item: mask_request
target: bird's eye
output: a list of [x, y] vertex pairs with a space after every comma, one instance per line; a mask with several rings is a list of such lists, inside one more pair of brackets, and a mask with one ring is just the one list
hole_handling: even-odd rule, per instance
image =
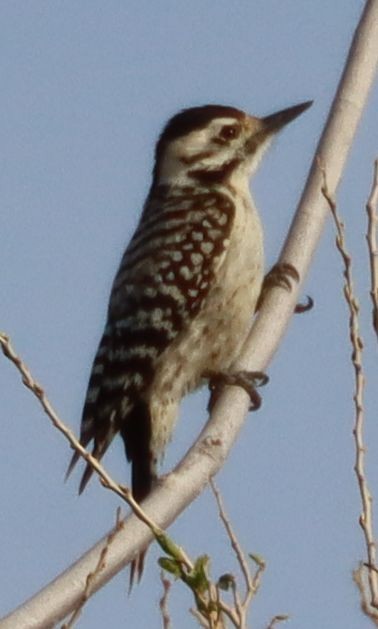
[[220, 137], [224, 140], [230, 140], [235, 138], [239, 136], [240, 132], [240, 127], [237, 125], [225, 125], [227, 126], [223, 126], [220, 132]]

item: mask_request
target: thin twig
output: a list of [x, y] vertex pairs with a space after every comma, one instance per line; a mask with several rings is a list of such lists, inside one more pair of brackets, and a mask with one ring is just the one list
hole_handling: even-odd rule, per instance
[[[96, 579], [100, 573], [106, 566], [106, 559], [109, 548], [117, 533], [122, 528], [123, 524], [121, 520], [121, 510], [118, 506], [116, 514], [116, 522], [113, 530], [109, 534], [106, 540], [105, 546], [99, 556], [95, 569], [87, 576], [85, 589], [83, 593], [82, 598], [77, 607], [73, 612], [68, 621], [62, 625], [61, 629], [71, 629], [81, 613], [84, 606], [93, 592], [93, 589]], [[168, 625], [166, 629], [170, 629]]]
[[197, 609], [192, 608], [189, 610], [192, 615], [197, 621], [200, 627], [204, 628], [205, 629], [209, 629], [209, 622], [202, 615]]
[[209, 483], [216, 500], [220, 518], [224, 525], [232, 547], [234, 551], [244, 578], [246, 590], [247, 591], [243, 602], [243, 606], [246, 601], [248, 592], [253, 590], [253, 585], [250, 570], [246, 558], [234, 532], [229, 519], [225, 511], [222, 499], [219, 491], [212, 478]]
[[219, 590], [214, 583], [210, 582], [209, 585], [207, 594], [208, 594], [206, 609], [202, 610], [197, 604], [197, 609], [191, 608], [190, 611], [192, 615], [196, 617], [198, 621], [201, 619], [201, 626], [205, 626], [209, 629], [225, 629], [225, 615], [236, 629], [245, 629], [244, 625], [241, 624], [238, 612], [224, 601], [221, 598], [219, 594]]
[[327, 187], [326, 174], [324, 167], [320, 166], [323, 176], [322, 192], [330, 208], [337, 229], [336, 244], [342, 258], [344, 266], [343, 274], [345, 279], [344, 288], [344, 295], [349, 311], [349, 323], [350, 339], [352, 346], [352, 353], [351, 357], [354, 370], [355, 382], [354, 402], [355, 408], [355, 420], [353, 431], [355, 446], [355, 462], [354, 469], [357, 479], [362, 505], [362, 511], [359, 520], [364, 536], [368, 561], [366, 565], [370, 595], [370, 603], [372, 607], [378, 608], [378, 577], [376, 565], [376, 546], [374, 541], [372, 504], [373, 499], [368, 486], [365, 468], [365, 450], [363, 430], [364, 426], [364, 410], [363, 405], [364, 377], [362, 363], [363, 342], [359, 332], [359, 306], [354, 291], [351, 267], [351, 258], [346, 249], [344, 225], [338, 214], [336, 204]]
[[228, 536], [243, 575], [245, 583], [245, 593], [243, 602], [241, 602], [236, 586], [235, 579], [232, 579], [231, 586], [234, 602], [234, 608], [238, 618], [238, 622], [237, 626], [243, 629], [246, 627], [246, 620], [249, 603], [254, 593], [252, 578], [246, 558], [234, 532], [229, 519], [225, 511], [222, 499], [219, 491], [212, 478], [209, 483], [215, 498], [218, 508], [220, 518], [224, 526]]
[[[210, 617], [206, 616], [206, 617], [201, 614], [198, 609], [191, 608], [189, 611], [192, 615], [197, 621], [200, 627], [207, 629], [226, 629], [226, 625], [225, 625], [223, 617], [221, 615], [217, 615], [217, 617]], [[238, 628], [238, 625], [234, 624], [234, 627]]]
[[230, 620], [234, 627], [238, 629], [244, 629], [240, 623], [239, 615], [236, 609], [234, 609], [226, 603], [220, 596], [219, 589], [214, 583], [210, 583], [209, 592], [210, 600], [215, 603], [215, 607], [218, 611], [213, 614], [213, 620], [215, 629], [226, 629], [225, 615]]
[[[163, 530], [148, 516], [134, 499], [129, 488], [114, 481], [104, 468], [80, 443], [73, 433], [59, 417], [53, 408], [40, 384], [35, 380], [26, 365], [13, 349], [9, 338], [5, 333], [0, 333], [0, 343], [3, 353], [16, 367], [21, 374], [23, 383], [37, 398], [43, 409], [54, 425], [66, 438], [70, 444], [91, 466], [99, 476], [103, 486], [111, 490], [127, 502], [137, 517], [147, 525], [162, 548], [170, 554], [174, 554], [175, 558], [184, 566], [188, 573], [193, 571], [194, 565], [183, 549], [168, 538]], [[82, 607], [92, 593], [95, 580], [93, 575], [97, 576], [105, 567], [104, 559], [109, 545], [109, 540], [113, 541], [116, 534], [122, 527], [122, 522], [107, 538], [105, 548], [101, 550], [97, 566], [94, 571], [87, 576], [85, 589], [83, 595], [68, 624], [64, 625], [64, 629], [69, 629], [80, 613]], [[235, 611], [223, 601], [218, 600], [218, 609], [229, 617], [237, 628]], [[210, 629], [221, 627], [219, 620], [212, 612], [209, 616], [209, 625]], [[198, 600], [206, 606], [208, 602], [202, 594], [198, 594]], [[209, 600], [213, 600], [212, 594], [209, 590]]]
[[30, 371], [26, 365], [16, 353], [11, 344], [10, 338], [5, 333], [0, 333], [0, 344], [4, 354], [16, 367], [21, 374], [23, 383], [37, 398], [43, 409], [54, 425], [66, 438], [69, 442], [72, 448], [78, 452], [100, 477], [102, 484], [114, 492], [128, 503], [138, 517], [148, 525], [152, 529], [158, 528], [141, 509], [132, 497], [131, 491], [126, 486], [122, 486], [115, 482], [106, 471], [104, 467], [82, 446], [74, 434], [59, 417], [49, 401], [42, 387], [33, 377]]
[[250, 555], [251, 559], [253, 559], [256, 564], [257, 564], [257, 568], [254, 575], [252, 579], [252, 595], [256, 594], [260, 587], [261, 583], [261, 579], [266, 567], [266, 565], [265, 561], [261, 558], [259, 558], [254, 555]]
[[163, 629], [172, 629], [171, 620], [168, 607], [168, 599], [169, 593], [171, 586], [171, 581], [165, 577], [165, 574], [163, 570], [161, 570], [160, 575], [160, 579], [163, 586], [163, 594], [159, 602], [159, 605], [161, 612], [163, 624]]
[[[148, 516], [134, 499], [131, 491], [127, 486], [116, 483], [97, 459], [92, 456], [81, 444], [74, 434], [59, 417], [49, 401], [42, 387], [33, 377], [30, 371], [22, 360], [16, 353], [11, 344], [9, 337], [5, 333], [0, 333], [0, 345], [5, 356], [16, 366], [22, 377], [23, 384], [35, 395], [43, 409], [54, 425], [66, 438], [69, 442], [72, 448], [78, 452], [99, 476], [103, 486], [111, 490], [128, 503], [134, 513], [140, 520], [146, 524], [151, 531], [158, 542], [164, 540], [165, 534], [163, 530]], [[175, 546], [176, 550], [180, 555], [180, 559], [189, 571], [194, 568], [192, 563], [181, 547]]]
[[374, 170], [373, 181], [371, 191], [366, 205], [366, 209], [368, 217], [368, 227], [366, 237], [368, 245], [370, 267], [371, 283], [370, 294], [373, 306], [372, 315], [372, 319], [373, 327], [378, 339], [378, 259], [377, 236], [378, 217], [377, 213], [378, 197], [378, 159], [376, 159], [374, 163]]
[[[247, 626], [247, 615], [249, 606], [252, 599], [258, 591], [261, 584], [261, 579], [266, 566], [265, 561], [259, 557], [251, 554], [250, 557], [257, 566], [256, 570], [253, 576], [252, 575], [245, 555], [240, 545], [227, 515], [225, 511], [221, 495], [212, 478], [209, 483], [215, 497], [217, 504], [220, 518], [225, 528], [244, 578], [246, 591], [242, 603], [239, 596], [234, 578], [231, 579], [231, 587], [233, 595], [235, 612], [238, 618], [236, 626], [245, 629]], [[288, 619], [287, 615], [276, 615], [275, 619]]]
[[366, 566], [361, 562], [357, 569], [353, 571], [353, 579], [360, 593], [360, 599], [361, 609], [364, 614], [371, 620], [372, 620], [376, 627], [378, 627], [378, 612], [375, 608], [370, 605], [366, 592], [369, 590], [366, 584]]

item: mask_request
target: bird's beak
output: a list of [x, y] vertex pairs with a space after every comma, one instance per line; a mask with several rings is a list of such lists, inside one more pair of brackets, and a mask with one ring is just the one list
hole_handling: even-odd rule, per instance
[[306, 101], [306, 102], [296, 105], [272, 114], [268, 116], [264, 117], [260, 119], [263, 124], [263, 130], [267, 135], [274, 134], [281, 130], [285, 126], [296, 118], [309, 108], [313, 103], [313, 101]]
[[277, 133], [285, 126], [292, 121], [306, 110], [312, 105], [313, 101], [309, 101], [302, 103], [261, 118], [250, 117], [251, 132], [250, 136], [245, 145], [245, 150], [247, 155], [251, 155], [255, 154], [259, 147], [266, 146], [276, 133]]

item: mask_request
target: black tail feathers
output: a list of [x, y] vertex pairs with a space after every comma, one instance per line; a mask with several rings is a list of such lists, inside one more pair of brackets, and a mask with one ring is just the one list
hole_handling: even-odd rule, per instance
[[[155, 464], [156, 458], [151, 448], [151, 418], [148, 404], [142, 400], [137, 400], [121, 423], [120, 430], [125, 446], [126, 455], [132, 466], [132, 492], [135, 500], [139, 503], [147, 497], [151, 490], [156, 476]], [[101, 434], [97, 434], [94, 430], [94, 421], [90, 425], [90, 429], [81, 434], [81, 443], [85, 448], [90, 440], [95, 439], [92, 454], [96, 459], [100, 460], [110, 444], [115, 434], [108, 422], [103, 421], [101, 425]], [[132, 562], [130, 576], [130, 590], [135, 579], [139, 582], [142, 575], [146, 550], [143, 550]], [[83, 491], [93, 472], [91, 465], [87, 464], [79, 486], [79, 494]], [[66, 474], [66, 479], [80, 457], [78, 453], [74, 452]]]
[[139, 400], [130, 412], [124, 424], [121, 428], [121, 434], [124, 441], [127, 459], [132, 462], [132, 491], [135, 499], [140, 502], [150, 493], [155, 475], [153, 454], [151, 450], [151, 418], [148, 404], [142, 400]]
[[[155, 458], [151, 449], [151, 418], [149, 409], [147, 403], [140, 399], [134, 406], [121, 430], [121, 432], [125, 445], [126, 454], [128, 459], [132, 464], [132, 492], [135, 499], [138, 503], [148, 496], [152, 488], [156, 474], [155, 469]], [[131, 562], [130, 577], [130, 584], [129, 589], [130, 591], [136, 578], [139, 583], [143, 572], [146, 550], [144, 550]]]

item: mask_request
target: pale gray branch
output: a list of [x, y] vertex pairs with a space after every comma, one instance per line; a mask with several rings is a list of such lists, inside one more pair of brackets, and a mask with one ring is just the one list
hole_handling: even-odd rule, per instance
[[[326, 169], [329, 189], [333, 195], [339, 182], [375, 73], [378, 55], [378, 0], [368, 0], [355, 35], [327, 123], [319, 143], [306, 185], [281, 256], [281, 261], [295, 265], [303, 281], [321, 232], [327, 211], [325, 200], [321, 193], [321, 175], [315, 158], [320, 157]], [[196, 442], [173, 472], [164, 479], [143, 505], [159, 526], [166, 528], [204, 488], [208, 481], [222, 466], [238, 434], [247, 412], [248, 400], [245, 391], [231, 386], [222, 395], [215, 407], [211, 417]], [[106, 536], [55, 580], [0, 622], [0, 629], [32, 629], [52, 626], [77, 607], [84, 591], [87, 575], [95, 570]], [[297, 300], [298, 285], [290, 292], [274, 287], [266, 297], [238, 363], [238, 368], [259, 371], [265, 369], [276, 350], [287, 326]], [[151, 539], [151, 532], [132, 514], [117, 534], [108, 549], [106, 566], [98, 576], [93, 588], [99, 589], [130, 561]]]

